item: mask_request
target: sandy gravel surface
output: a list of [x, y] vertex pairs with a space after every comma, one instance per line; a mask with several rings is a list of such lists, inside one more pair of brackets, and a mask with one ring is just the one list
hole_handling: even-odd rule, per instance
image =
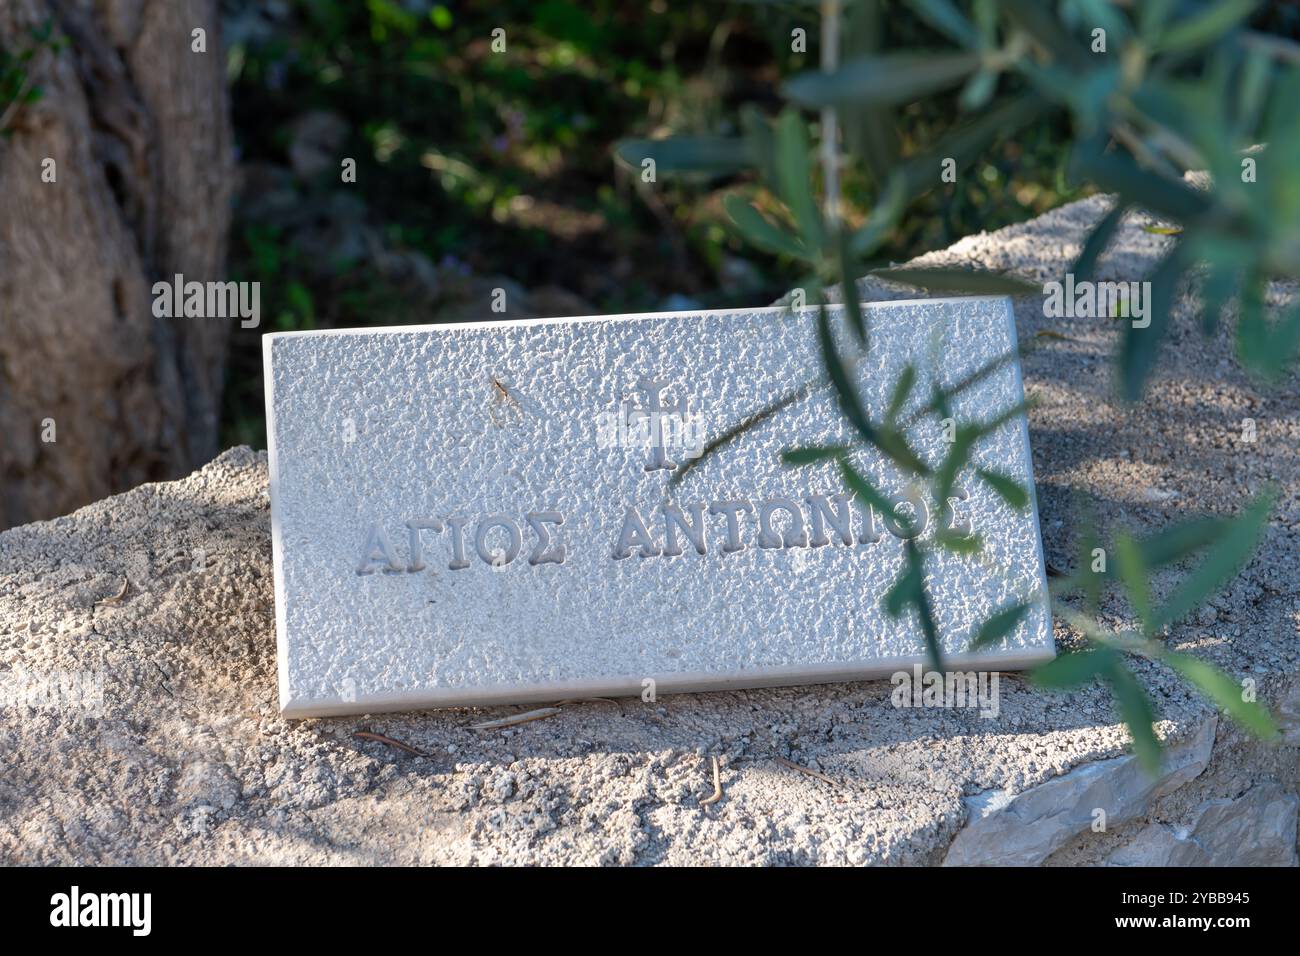
[[[139, 488], [56, 519], [0, 534], [0, 671], [11, 691], [0, 711], [0, 863], [939, 863], [976, 808], [1067, 776], [1067, 771], [1124, 754], [1126, 738], [1101, 687], [1050, 696], [1004, 674], [996, 720], [967, 711], [901, 710], [890, 705], [888, 681], [565, 705], [557, 715], [507, 729], [475, 730], [470, 725], [521, 707], [285, 722], [276, 713], [273, 605], [265, 455], [237, 447], [185, 480]], [[1258, 390], [1238, 371], [1227, 335], [1207, 341], [1183, 313], [1147, 400], [1130, 410], [1111, 400], [1109, 359], [1117, 332], [1110, 319], [1046, 319], [1037, 298], [1017, 302], [1019, 336], [1039, 346], [1024, 362], [1028, 394], [1040, 401], [1029, 422], [1047, 558], [1057, 568], [1070, 567], [1072, 495], [1082, 492], [1101, 520], [1142, 530], [1194, 512], [1235, 510], [1267, 481], [1281, 486], [1280, 506], [1257, 558], [1212, 605], [1169, 637], [1239, 676], [1255, 675], [1265, 699], [1283, 701], [1295, 685], [1300, 584], [1300, 389]], [[1095, 197], [997, 233], [972, 237], [922, 263], [967, 262], [1043, 280], [1061, 277], [1106, 200]], [[1232, 799], [1263, 779], [1296, 789], [1296, 746], [1259, 748], [1222, 721], [1210, 768], [1188, 776], [1152, 813], [1173, 813], [1197, 800]], [[1145, 668], [1170, 741], [1214, 737], [1213, 714], [1167, 672]], [[85, 710], [14, 704], [12, 690], [19, 676], [102, 679], [102, 703]], [[1101, 270], [1109, 277], [1136, 279], [1169, 240], [1143, 232], [1140, 217], [1123, 230]], [[1152, 820], [1141, 814], [1108, 836], [1084, 835], [1057, 849], [1047, 862], [1096, 862]], [[1241, 421], [1256, 421], [1259, 440], [1243, 444]], [[723, 797], [710, 803], [716, 757]], [[1106, 624], [1125, 623], [1119, 604], [1108, 609]]]

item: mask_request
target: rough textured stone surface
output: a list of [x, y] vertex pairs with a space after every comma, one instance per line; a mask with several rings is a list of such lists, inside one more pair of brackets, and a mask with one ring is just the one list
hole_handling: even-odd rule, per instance
[[[785, 448], [853, 444], [830, 387], [814, 388], [670, 485], [675, 469], [650, 465], [691, 461], [678, 450], [641, 448], [600, 425], [664, 403], [705, 426], [695, 448], [778, 397], [804, 390], [823, 375], [814, 315], [761, 310], [267, 336], [271, 454], [282, 708], [289, 717], [402, 710], [423, 706], [532, 702], [576, 697], [640, 695], [646, 679], [662, 694], [884, 676], [925, 661], [926, 644], [915, 618], [891, 619], [882, 602], [904, 565], [904, 542], [862, 503], [838, 505], [852, 520], [850, 544], [814, 519], [809, 497], [840, 495], [844, 485], [834, 461], [792, 470], [780, 461]], [[985, 483], [970, 479], [952, 512], [987, 542], [980, 563], [940, 550], [929, 561], [935, 620], [943, 650], [958, 669], [977, 666], [965, 652], [975, 625], [1017, 600], [1036, 598], [1034, 608], [1006, 639], [978, 656], [980, 669], [1014, 669], [1051, 658], [1053, 649], [1036, 512], [1012, 510]], [[1008, 300], [980, 298], [926, 303], [887, 303], [868, 309], [873, 348], [856, 372], [870, 407], [887, 405], [893, 383], [909, 364], [918, 376], [903, 419], [922, 409], [935, 388], [948, 388], [1016, 348]], [[985, 421], [1023, 401], [1018, 367], [1010, 363], [960, 395], [952, 409], [960, 421]], [[981, 442], [971, 464], [1030, 482], [1028, 440], [1023, 421], [1010, 421]], [[906, 476], [884, 456], [867, 449], [852, 455], [856, 468], [886, 495], [906, 495]], [[936, 468], [948, 450], [937, 414], [907, 429], [918, 454]], [[677, 530], [676, 556], [669, 554], [663, 509], [670, 504], [701, 532], [702, 554]], [[617, 545], [629, 521], [654, 542], [650, 553]], [[925, 511], [923, 541], [948, 519]], [[525, 517], [549, 513], [543, 539]], [[409, 521], [438, 522], [410, 541]], [[749, 509], [730, 518], [717, 512], [728, 501]], [[459, 551], [450, 526], [463, 521]]]
[[[56, 520], [0, 534], [0, 664], [7, 689], [19, 667], [37, 676], [87, 670], [103, 676], [102, 714], [7, 702], [0, 709], [0, 739], [7, 770], [0, 778], [0, 862], [102, 862], [851, 863], [940, 863], [972, 814], [964, 800], [982, 793], [1020, 794], [1088, 765], [1125, 756], [1126, 738], [1102, 687], [1053, 696], [1005, 674], [997, 719], [982, 719], [970, 710], [895, 710], [887, 681], [664, 697], [651, 706], [634, 701], [566, 703], [555, 716], [503, 730], [475, 731], [470, 724], [517, 711], [515, 707], [287, 722], [277, 715], [269, 521], [264, 457], [238, 448], [184, 481], [142, 487]], [[1228, 336], [1202, 340], [1182, 306], [1151, 396], [1133, 409], [1112, 402], [1107, 361], [1117, 330], [1105, 320], [1047, 320], [1036, 302], [1017, 302], [1019, 337], [1040, 344], [1024, 361], [1026, 391], [1040, 400], [1029, 421], [1048, 563], [1064, 570], [1075, 553], [1070, 521], [1076, 488], [1102, 521], [1145, 530], [1193, 511], [1231, 511], [1266, 480], [1280, 485], [1281, 499], [1257, 555], [1205, 611], [1169, 633], [1170, 644], [1257, 682], [1261, 699], [1274, 705], [1296, 684], [1300, 603], [1300, 389], [1259, 390], [1237, 370]], [[1128, 822], [1075, 835], [1044, 861], [1046, 865], [1100, 864], [1149, 825], [1189, 826], [1199, 807], [1273, 784], [1292, 796], [1300, 785], [1296, 746], [1259, 744], [1219, 718], [1210, 765]], [[1061, 275], [1106, 203], [1094, 198], [997, 234], [974, 237], [930, 259], [1008, 268], [1039, 279]], [[1144, 664], [1139, 670], [1161, 713], [1160, 732], [1174, 745], [1192, 740], [1213, 714], [1166, 670]], [[1169, 240], [1143, 232], [1138, 218], [1123, 228], [1102, 267], [1113, 278], [1146, 269]], [[1104, 607], [1105, 624], [1131, 624], [1119, 600]], [[717, 756], [723, 796], [711, 805], [712, 758]], [[1259, 441], [1241, 442], [1243, 417], [1257, 421]], [[1155, 582], [1158, 599], [1178, 576], [1175, 569]], [[421, 753], [356, 734], [381, 734]], [[782, 759], [818, 772], [831, 782], [791, 769]], [[1058, 623], [1058, 644], [1077, 639]]]
[[1189, 740], [1167, 749], [1160, 777], [1153, 777], [1144, 771], [1132, 755], [1084, 764], [1057, 778], [1015, 795], [999, 791], [980, 793], [965, 800], [969, 820], [950, 847], [943, 863], [949, 866], [988, 865], [1037, 866], [1068, 841], [1100, 821], [1109, 827], [1133, 820], [1147, 808], [1148, 801], [1168, 793], [1200, 774], [1207, 767], [1213, 747], [1217, 720], [1212, 717], [1205, 720]]
[[1106, 859], [1110, 866], [1296, 866], [1297, 807], [1300, 800], [1275, 785], [1259, 785], [1235, 799], [1228, 798], [1210, 801], [1198, 806], [1187, 825], [1151, 824], [1138, 833], [1133, 842], [1115, 851]]

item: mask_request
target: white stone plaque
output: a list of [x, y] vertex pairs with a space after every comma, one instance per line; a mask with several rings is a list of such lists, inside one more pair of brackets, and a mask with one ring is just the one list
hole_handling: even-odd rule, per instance
[[[783, 449], [854, 442], [823, 376], [814, 312], [760, 309], [271, 334], [264, 337], [281, 709], [292, 717], [824, 682], [889, 675], [925, 661], [925, 645], [914, 614], [889, 619], [881, 601], [904, 561], [899, 523], [848, 497], [835, 464], [785, 467]], [[1013, 670], [1052, 657], [1053, 645], [1036, 508], [1015, 512], [979, 480], [964, 475], [948, 515], [910, 511], [931, 536], [940, 520], [983, 536], [979, 560], [936, 549], [927, 564], [934, 611], [951, 668]], [[864, 403], [879, 418], [905, 362], [918, 367], [915, 406], [929, 397], [933, 380], [949, 385], [1016, 346], [1010, 302], [1000, 297], [871, 303], [871, 349], [856, 370]], [[953, 407], [958, 420], [987, 419], [1023, 397], [1018, 363], [1009, 363], [962, 394]], [[1004, 425], [980, 445], [973, 461], [1033, 485], [1027, 433], [1022, 417]], [[1000, 607], [1033, 594], [1036, 605], [1004, 642], [975, 657], [965, 652], [975, 626]], [[776, 399], [811, 384], [802, 397], [687, 470], [677, 488], [668, 482], [709, 441]], [[852, 456], [859, 470], [899, 501], [918, 497], [888, 460], [865, 448]], [[914, 448], [933, 465], [946, 451], [943, 425], [932, 415], [908, 431]]]

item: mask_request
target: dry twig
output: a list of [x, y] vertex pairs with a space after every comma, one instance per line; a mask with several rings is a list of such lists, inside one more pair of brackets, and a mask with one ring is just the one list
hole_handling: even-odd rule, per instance
[[714, 792], [711, 796], [701, 799], [699, 805], [702, 806], [710, 805], [719, 801], [723, 795], [718, 758], [713, 756], [712, 761]]
[[471, 729], [480, 730], [498, 729], [553, 716], [561, 712], [561, 707], [553, 706], [538, 709], [493, 720], [471, 725]]
[[430, 755], [398, 740], [377, 733], [362, 731], [358, 731], [353, 734], [354, 738], [359, 738], [376, 741], [399, 749], [410, 754], [423, 757], [429, 757]]
[[121, 602], [127, 593], [129, 588], [129, 578], [124, 577], [123, 584], [120, 592], [116, 595], [102, 599], [96, 603], [96, 606], [113, 605]]
[[779, 764], [788, 768], [823, 781], [834, 786], [839, 786], [833, 779], [822, 773], [813, 769], [799, 765], [783, 757], [778, 756], [773, 759]]

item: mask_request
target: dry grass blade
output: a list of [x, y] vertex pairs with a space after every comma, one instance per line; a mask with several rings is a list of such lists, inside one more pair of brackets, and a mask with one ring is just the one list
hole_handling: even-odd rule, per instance
[[712, 765], [714, 789], [714, 793], [709, 797], [701, 799], [699, 805], [702, 806], [710, 805], [717, 802], [722, 798], [723, 794], [720, 777], [720, 771], [718, 759], [715, 755], [712, 759]]
[[354, 737], [379, 742], [399, 749], [416, 756], [429, 757], [430, 755], [398, 740], [379, 734], [371, 732], [359, 731], [353, 734]]
[[820, 772], [797, 764], [785, 758], [777, 756], [773, 759], [780, 765], [825, 782], [833, 786], [838, 786], [835, 780]]
[[471, 729], [480, 730], [498, 729], [553, 716], [561, 712], [561, 707], [553, 706], [538, 709], [493, 720], [471, 725]]
[[1041, 330], [1035, 333], [1035, 337], [1041, 339], [1048, 339], [1068, 342], [1082, 344], [1080, 340], [1076, 338], [1054, 330]]
[[119, 593], [113, 596], [105, 598], [97, 602], [95, 606], [113, 605], [121, 602], [126, 595], [129, 589], [129, 578], [124, 578], [122, 587]]

